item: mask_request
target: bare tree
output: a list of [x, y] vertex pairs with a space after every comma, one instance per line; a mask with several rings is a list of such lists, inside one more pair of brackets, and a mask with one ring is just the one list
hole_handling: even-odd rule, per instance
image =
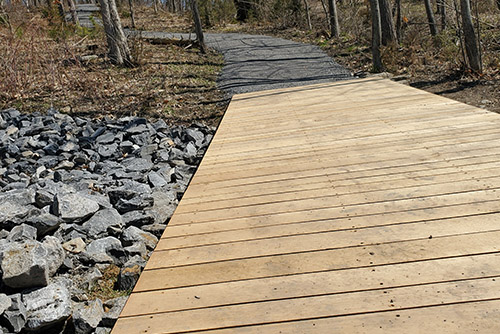
[[135, 15], [132, 0], [128, 0], [129, 7], [131, 18], [131, 22], [132, 28], [136, 29], [135, 19]]
[[461, 9], [462, 23], [464, 34], [465, 45], [465, 49], [470, 68], [477, 72], [482, 72], [479, 50], [477, 37], [475, 33], [471, 13], [470, 0], [460, 0]]
[[432, 36], [436, 36], [437, 34], [437, 25], [434, 16], [432, 5], [430, 0], [424, 0], [424, 2], [426, 10], [430, 32]]
[[103, 24], [106, 35], [109, 51], [108, 55], [110, 59], [114, 64], [128, 66], [133, 66], [133, 62], [128, 45], [126, 37], [121, 24], [117, 9], [115, 0], [99, 0]]
[[311, 20], [310, 9], [309, 5], [308, 0], [302, 0], [304, 1], [304, 5], [305, 9], [306, 19], [309, 31], [310, 30], [312, 30], [312, 25]]
[[383, 70], [383, 66], [382, 62], [380, 49], [381, 43], [381, 37], [382, 33], [381, 28], [381, 21], [379, 4], [378, 0], [370, 0], [370, 4], [372, 24], [372, 46], [373, 68], [374, 72], [380, 72]]
[[199, 44], [200, 50], [202, 53], [206, 53], [206, 48], [204, 40], [204, 36], [202, 26], [202, 24], [198, 8], [197, 1], [198, 0], [191, 0], [191, 6], [194, 22], [197, 39], [197, 40]]
[[444, 30], [446, 29], [446, 17], [447, 13], [446, 8], [446, 0], [437, 0], [438, 12], [439, 16], [440, 14], [441, 25], [441, 29]]
[[402, 40], [402, 24], [401, 5], [401, 0], [396, 0], [395, 4], [396, 18], [396, 32], [397, 40], [400, 41]]
[[397, 43], [396, 33], [393, 21], [392, 16], [390, 5], [388, 0], [378, 0], [379, 4], [379, 9], [381, 22], [382, 40], [382, 45], [388, 45], [393, 43]]
[[336, 37], [338, 38], [340, 34], [340, 30], [339, 26], [337, 9], [335, 0], [328, 0], [329, 10], [330, 27], [331, 31], [331, 35], [332, 37]]

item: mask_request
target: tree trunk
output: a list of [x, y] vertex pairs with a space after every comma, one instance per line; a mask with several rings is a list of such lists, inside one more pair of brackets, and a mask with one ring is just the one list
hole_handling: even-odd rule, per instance
[[235, 5], [237, 13], [236, 14], [236, 20], [240, 22], [244, 22], [248, 20], [249, 16], [249, 12], [251, 9], [251, 3], [246, 0], [234, 0]]
[[328, 30], [331, 30], [331, 26], [329, 18], [329, 14], [327, 8], [325, 4], [325, 0], [321, 0], [321, 2], [325, 15], [328, 27]]
[[427, 15], [430, 31], [430, 32], [432, 36], [436, 36], [437, 34], [437, 25], [434, 16], [432, 5], [430, 1], [431, 0], [424, 0]]
[[373, 72], [380, 72], [383, 70], [383, 66], [381, 58], [380, 48], [381, 44], [381, 37], [382, 33], [381, 28], [381, 21], [379, 4], [378, 0], [370, 0], [370, 4], [372, 23], [372, 46], [373, 68]]
[[329, 10], [330, 26], [331, 32], [331, 36], [334, 37], [338, 38], [340, 34], [339, 24], [338, 19], [337, 9], [335, 0], [328, 0]]
[[401, 5], [401, 0], [396, 0], [395, 4], [396, 16], [396, 32], [397, 40], [400, 41], [402, 40], [402, 24]]
[[194, 21], [195, 29], [198, 43], [199, 43], [200, 50], [202, 53], [206, 53], [206, 48], [204, 40], [204, 36], [202, 26], [202, 24], [197, 4], [197, 0], [191, 0], [191, 4], [193, 17]]
[[381, 24], [382, 38], [382, 45], [388, 45], [393, 43], [397, 43], [396, 32], [394, 26], [390, 5], [388, 0], [378, 0], [379, 4], [379, 8]]
[[158, 2], [157, 0], [153, 0], [154, 13], [157, 14], [158, 12]]
[[128, 45], [126, 37], [123, 30], [116, 6], [115, 0], [99, 0], [103, 24], [106, 35], [109, 51], [108, 55], [112, 63], [119, 65], [129, 66], [133, 66], [133, 62]]
[[301, 9], [301, 1], [299, 0], [292, 0], [291, 4], [292, 8], [292, 12], [294, 16], [295, 21], [298, 25], [300, 19]]
[[74, 0], [67, 0], [68, 5], [71, 16], [73, 21], [75, 25], [79, 25], [80, 24], [79, 21], [76, 10], [76, 6]]
[[441, 24], [441, 30], [445, 30], [446, 28], [446, 0], [437, 0], [438, 8], [438, 12], [440, 16]]
[[465, 44], [465, 48], [470, 68], [477, 72], [481, 72], [480, 58], [478, 45], [478, 41], [474, 30], [471, 12], [470, 4], [470, 0], [460, 0], [461, 7], [462, 25], [463, 27]]
[[305, 11], [306, 15], [306, 19], [309, 31], [310, 30], [312, 30], [312, 25], [311, 20], [310, 9], [309, 5], [308, 0], [303, 0], [304, 2]]
[[135, 15], [132, 0], [128, 0], [129, 7], [131, 19], [131, 24], [133, 29], [137, 28], [136, 27], [135, 20]]

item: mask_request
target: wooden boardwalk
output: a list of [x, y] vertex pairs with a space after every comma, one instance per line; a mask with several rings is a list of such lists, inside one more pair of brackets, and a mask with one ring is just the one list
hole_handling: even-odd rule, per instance
[[301, 333], [500, 333], [500, 116], [496, 114], [386, 80], [365, 79], [238, 95], [234, 97], [206, 155], [115, 326], [112, 334], [161, 333], [250, 334]]

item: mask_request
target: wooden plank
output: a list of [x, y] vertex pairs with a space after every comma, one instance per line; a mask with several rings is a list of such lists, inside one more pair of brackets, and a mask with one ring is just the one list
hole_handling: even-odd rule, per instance
[[407, 205], [418, 202], [424, 198], [432, 198], [437, 201], [442, 197], [457, 194], [469, 194], [472, 198], [478, 192], [488, 189], [495, 191], [500, 189], [500, 178], [494, 176], [490, 179], [470, 180], [431, 185], [390, 190], [371, 191], [349, 194], [336, 194], [329, 196], [321, 196], [319, 191], [317, 197], [283, 202], [275, 202], [236, 207], [223, 208], [198, 212], [189, 212], [176, 214], [175, 224], [195, 223], [267, 216], [272, 215], [289, 214], [328, 209], [337, 209], [346, 212], [355, 212], [367, 213], [374, 209], [389, 205], [396, 207], [403, 203]]
[[[477, 279], [483, 277], [494, 277], [500, 275], [500, 253], [475, 256], [452, 258], [382, 266], [375, 268], [359, 268], [342, 271], [325, 272], [259, 279], [247, 281], [230, 282], [201, 286], [133, 293], [129, 299], [129, 303], [122, 313], [122, 317], [128, 317], [154, 313], [206, 308], [210, 307], [273, 300], [312, 296], [324, 294], [339, 294], [359, 291], [378, 290], [382, 288], [410, 286], [449, 281]], [[400, 273], [415, 273], [411, 275], [404, 275]], [[360, 276], [366, 279], [360, 280]]]
[[475, 198], [464, 199], [462, 198], [456, 198], [452, 201], [445, 204], [439, 204], [419, 207], [415, 207], [410, 210], [406, 207], [400, 208], [392, 208], [383, 212], [379, 212], [364, 214], [349, 215], [340, 217], [330, 216], [320, 219], [308, 219], [305, 217], [296, 219], [268, 221], [267, 219], [212, 222], [194, 224], [170, 225], [164, 234], [164, 238], [169, 238], [193, 235], [203, 235], [215, 233], [224, 233], [234, 231], [242, 233], [247, 229], [251, 233], [259, 229], [278, 228], [283, 229], [306, 228], [303, 226], [308, 226], [311, 230], [329, 227], [333, 224], [339, 229], [358, 228], [362, 228], [368, 226], [374, 226], [391, 225], [397, 223], [408, 223], [421, 221], [463, 217], [468, 216], [495, 213], [499, 211], [497, 201], [494, 197], [489, 200], [479, 201]]
[[[116, 326], [126, 328], [129, 333], [143, 333], [144, 328], [149, 333], [175, 333], [183, 330], [188, 331], [212, 329], [240, 326], [255, 325], [324, 317], [336, 317], [415, 308], [432, 307], [461, 303], [494, 300], [500, 300], [500, 279], [490, 278], [440, 283], [418, 286], [386, 289], [375, 291], [367, 291], [336, 295], [331, 295], [254, 303], [218, 307], [214, 307], [209, 310], [196, 310], [162, 313], [119, 319]], [[185, 319], [191, 319], [186, 325]]]
[[[199, 247], [198, 251], [205, 250], [199, 246], [220, 245], [226, 245], [230, 243], [230, 247], [225, 247], [226, 256], [241, 253], [249, 255], [248, 248], [250, 244], [243, 245], [242, 242], [253, 241], [260, 241], [264, 244], [273, 241], [280, 244], [272, 244], [270, 248], [257, 250], [261, 252], [268, 252], [277, 248], [285, 248], [286, 243], [304, 241], [299, 236], [312, 236], [311, 239], [318, 239], [315, 244], [307, 245], [305, 249], [313, 247], [319, 247], [323, 244], [331, 244], [334, 237], [345, 238], [336, 246], [356, 240], [362, 240], [366, 242], [387, 233], [392, 233], [387, 239], [400, 238], [404, 235], [416, 237], [435, 236], [444, 233], [458, 234], [471, 232], [477, 229], [477, 231], [494, 230], [500, 227], [500, 216], [496, 212], [485, 214], [445, 218], [412, 222], [398, 222], [382, 224], [376, 220], [365, 219], [363, 226], [347, 226], [334, 221], [311, 222], [304, 224], [290, 224], [267, 226], [259, 228], [231, 230], [208, 234], [204, 233], [174, 237], [167, 232], [159, 242], [156, 250], [181, 249], [192, 247]], [[238, 248], [244, 246], [244, 250], [237, 249], [234, 253], [229, 251], [231, 247]], [[300, 246], [292, 244], [289, 250]], [[285, 241], [282, 237], [292, 237]], [[398, 231], [399, 227], [406, 231]], [[332, 233], [338, 230], [342, 233]]]
[[500, 315], [500, 300], [495, 300], [473, 302], [450, 305], [442, 305], [434, 307], [408, 309], [340, 317], [330, 317], [299, 321], [267, 324], [250, 326], [241, 326], [224, 329], [203, 331], [192, 331], [188, 333], [221, 334], [235, 334], [288, 333], [303, 333], [326, 334], [337, 333], [364, 334], [368, 333], [373, 334], [404, 334], [441, 333], [457, 334], [468, 333], [496, 333], [500, 332], [500, 326], [497, 320]]
[[500, 150], [498, 146], [500, 118], [495, 114], [385, 80], [366, 79], [238, 95], [234, 97], [198, 170], [141, 276], [114, 329], [112, 334], [139, 333], [333, 333], [415, 333], [428, 332], [467, 333], [476, 330], [492, 334], [499, 331], [500, 301]]
[[190, 246], [184, 246], [180, 248], [169, 247], [169, 239], [161, 239], [151, 259], [152, 266], [157, 260], [164, 266], [172, 266], [179, 263], [186, 264], [231, 260], [252, 257], [266, 256], [332, 249], [337, 249], [363, 245], [373, 245], [379, 243], [405, 242], [406, 241], [474, 233], [479, 232], [500, 231], [499, 215], [490, 216], [476, 216], [472, 219], [454, 219], [438, 221], [424, 222], [413, 224], [401, 224], [379, 227], [338, 231], [329, 231], [321, 233], [303, 234], [253, 240], [246, 240], [242, 242], [229, 242], [210, 245]]
[[[170, 259], [154, 252], [138, 282], [134, 292], [191, 286], [251, 279], [292, 275], [297, 274], [349, 269], [421, 261], [470, 255], [476, 255], [500, 252], [500, 247], [498, 243], [499, 231], [453, 236], [435, 237], [409, 241], [370, 245], [360, 245], [347, 248], [329, 249], [323, 250], [247, 258], [225, 261], [220, 261], [185, 264], [180, 262], [172, 264]], [[167, 275], [170, 280], [164, 280]]]
[[432, 185], [460, 182], [465, 180], [490, 181], [492, 177], [500, 176], [500, 160], [482, 165], [468, 165], [461, 168], [454, 167], [416, 172], [411, 172], [367, 177], [338, 179], [329, 177], [327, 181], [323, 181], [311, 189], [311, 187], [302, 190], [296, 189], [292, 191], [256, 196], [235, 197], [219, 200], [214, 199], [191, 202], [187, 201], [177, 208], [176, 214], [220, 209], [291, 201], [358, 193], [363, 193], [376, 190], [394, 191], [400, 189], [419, 187], [424, 187]]
[[445, 155], [425, 160], [417, 157], [411, 162], [407, 159], [396, 158], [383, 161], [367, 162], [363, 164], [351, 164], [338, 166], [330, 166], [332, 170], [325, 168], [322, 172], [306, 174], [305, 171], [315, 171], [315, 168], [305, 169], [304, 174], [295, 176], [291, 175], [286, 178], [280, 178], [266, 182], [265, 189], [260, 182], [251, 182], [223, 187], [212, 187], [209, 194], [203, 192], [209, 187], [198, 185], [188, 189], [183, 198], [183, 203], [202, 202], [213, 200], [231, 198], [239, 198], [243, 196], [257, 196], [296, 190], [314, 189], [319, 182], [327, 185], [339, 178], [344, 178], [348, 180], [354, 180], [364, 178], [370, 179], [387, 175], [399, 176], [404, 175], [411, 177], [412, 173], [434, 170], [438, 172], [447, 168], [460, 170], [467, 166], [477, 164], [479, 170], [482, 164], [498, 162], [498, 153], [493, 153], [496, 151], [500, 152], [500, 149], [494, 148], [484, 150], [477, 155], [466, 156], [468, 152], [455, 152], [456, 156]]

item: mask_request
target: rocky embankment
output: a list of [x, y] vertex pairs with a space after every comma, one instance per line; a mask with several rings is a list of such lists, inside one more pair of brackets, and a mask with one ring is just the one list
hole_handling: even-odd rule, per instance
[[[214, 129], [201, 126], [171, 127], [161, 120], [151, 123], [144, 118], [130, 117], [119, 119], [104, 118], [99, 121], [65, 115], [51, 109], [48, 113], [24, 115], [13, 109], [0, 111], [0, 333], [32, 332], [37, 333], [107, 333], [113, 325], [148, 258], [154, 248], [211, 139]], [[95, 298], [95, 291], [104, 281], [112, 279], [114, 286], [108, 297]]]

